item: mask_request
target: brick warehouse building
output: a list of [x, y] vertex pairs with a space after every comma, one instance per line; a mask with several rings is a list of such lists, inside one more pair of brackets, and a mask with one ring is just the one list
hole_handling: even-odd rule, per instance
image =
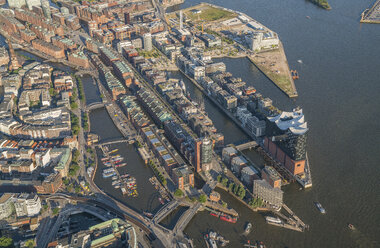
[[267, 134], [264, 141], [264, 148], [279, 162], [283, 165], [294, 175], [302, 174], [304, 171], [306, 160], [306, 144], [308, 128], [301, 109], [296, 109], [291, 112], [285, 112], [273, 117], [267, 117]]

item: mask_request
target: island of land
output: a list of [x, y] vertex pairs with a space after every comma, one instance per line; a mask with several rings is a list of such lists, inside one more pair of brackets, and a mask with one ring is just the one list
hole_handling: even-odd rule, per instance
[[361, 13], [361, 18], [360, 22], [363, 23], [380, 23], [380, 0], [377, 0], [371, 8], [364, 10], [362, 14]]
[[331, 10], [331, 6], [329, 4], [327, 0], [309, 0], [309, 1], [318, 6], [322, 8], [327, 10]]

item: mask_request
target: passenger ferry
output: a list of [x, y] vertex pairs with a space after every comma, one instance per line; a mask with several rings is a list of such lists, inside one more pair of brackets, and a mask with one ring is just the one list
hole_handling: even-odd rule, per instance
[[277, 217], [277, 218], [272, 217], [268, 216], [265, 217], [267, 223], [272, 224], [281, 224], [283, 223], [282, 220]]

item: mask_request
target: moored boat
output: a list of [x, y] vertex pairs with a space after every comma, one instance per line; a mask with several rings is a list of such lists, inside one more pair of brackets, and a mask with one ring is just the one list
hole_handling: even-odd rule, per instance
[[126, 163], [123, 163], [115, 165], [117, 167], [122, 167], [126, 165]]
[[283, 223], [282, 220], [277, 217], [277, 218], [272, 217], [270, 216], [266, 216], [265, 218], [267, 223], [272, 224], [281, 224]]
[[104, 173], [102, 174], [103, 178], [108, 178], [116, 175], [116, 173], [114, 172], [110, 172], [112, 173]]
[[227, 221], [225, 222], [236, 223], [237, 221], [237, 217], [233, 217], [226, 214], [221, 214], [219, 218], [222, 220]]
[[219, 218], [220, 214], [221, 213], [212, 211], [211, 213], [210, 211], [210, 215], [214, 216], [218, 218]]

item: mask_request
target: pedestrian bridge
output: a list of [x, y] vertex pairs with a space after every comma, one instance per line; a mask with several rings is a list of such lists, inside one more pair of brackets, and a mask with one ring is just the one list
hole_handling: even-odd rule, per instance
[[99, 147], [113, 144], [122, 143], [129, 143], [135, 139], [135, 138], [136, 137], [132, 136], [128, 138], [109, 139], [108, 139], [98, 142], [95, 146]]
[[254, 148], [252, 147], [257, 147], [258, 145], [256, 141], [249, 141], [244, 143], [243, 143], [235, 146], [237, 150], [242, 151], [244, 150]]
[[102, 102], [95, 102], [88, 104], [86, 107], [86, 111], [89, 111], [105, 107], [105, 104]]

